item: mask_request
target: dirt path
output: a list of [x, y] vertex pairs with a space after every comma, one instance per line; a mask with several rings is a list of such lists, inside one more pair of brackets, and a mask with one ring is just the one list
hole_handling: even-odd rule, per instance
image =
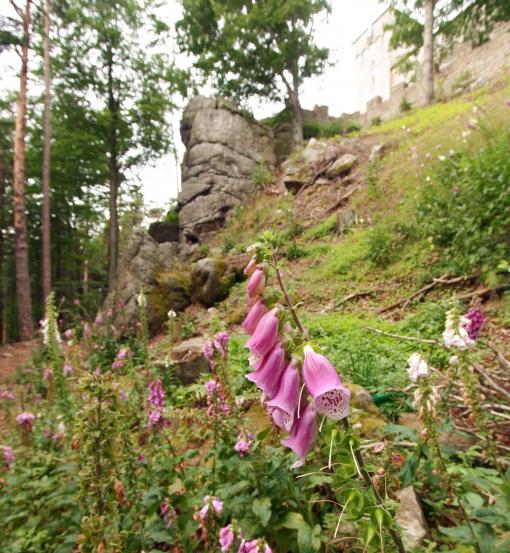
[[[14, 385], [14, 377], [16, 369], [19, 365], [27, 362], [36, 346], [37, 341], [33, 340], [34, 341], [22, 342], [11, 345], [0, 347], [0, 390], [12, 390], [15, 394]], [[7, 433], [7, 422], [5, 418], [3, 409], [0, 409], [0, 438]]]

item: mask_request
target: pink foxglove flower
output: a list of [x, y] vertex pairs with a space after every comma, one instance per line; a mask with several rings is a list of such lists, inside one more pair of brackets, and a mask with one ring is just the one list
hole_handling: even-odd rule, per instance
[[204, 386], [205, 390], [208, 396], [212, 396], [216, 390], [218, 390], [220, 387], [219, 383], [215, 380], [211, 378]]
[[335, 368], [328, 359], [324, 356], [315, 352], [311, 346], [307, 345], [304, 349], [303, 376], [306, 386], [313, 399], [316, 409], [318, 413], [334, 420], [340, 420], [346, 417], [349, 413], [350, 391], [343, 386]]
[[262, 269], [256, 269], [253, 273], [250, 278], [248, 282], [247, 288], [247, 292], [248, 298], [253, 298], [260, 295], [264, 289], [265, 285], [265, 275]]
[[9, 467], [15, 460], [15, 457], [11, 446], [2, 446], [5, 461]]
[[35, 421], [35, 416], [33, 413], [29, 412], [23, 412], [16, 417], [16, 420], [19, 425], [29, 430], [32, 430], [34, 419]]
[[68, 339], [72, 338], [74, 333], [73, 329], [67, 329], [63, 334], [66, 339]]
[[50, 368], [45, 368], [43, 372], [43, 379], [46, 380], [51, 380], [53, 376], [53, 370]]
[[303, 465], [306, 456], [313, 447], [317, 433], [317, 425], [315, 408], [313, 404], [309, 403], [304, 409], [296, 420], [291, 436], [281, 442], [283, 445], [291, 449], [301, 458], [293, 465], [293, 469]]
[[462, 327], [466, 329], [468, 335], [471, 340], [476, 341], [480, 335], [482, 329], [484, 325], [485, 320], [483, 312], [480, 307], [476, 307], [469, 310], [462, 318], [460, 323]]
[[103, 316], [100, 313], [96, 315], [94, 323], [97, 325], [102, 325], [104, 322]]
[[428, 366], [426, 362], [419, 353], [413, 353], [407, 362], [409, 363], [408, 374], [412, 382], [416, 383], [420, 377], [428, 378], [429, 374], [429, 370]]
[[256, 370], [246, 375], [247, 379], [255, 383], [262, 392], [269, 398], [274, 398], [278, 391], [283, 371], [285, 367], [285, 351], [281, 342], [279, 342], [265, 355], [260, 359], [256, 366]]
[[14, 394], [8, 390], [0, 390], [0, 400], [14, 400]]
[[247, 265], [244, 270], [244, 274], [248, 277], [251, 277], [255, 271], [257, 267], [257, 265], [256, 256], [253, 256]]
[[258, 299], [250, 309], [242, 325], [244, 332], [249, 335], [252, 335], [255, 331], [262, 317], [269, 311], [263, 302], [262, 299]]
[[173, 507], [169, 503], [167, 498], [165, 501], [160, 504], [160, 512], [162, 516], [165, 523], [166, 527], [170, 529], [176, 516], [176, 513]]
[[203, 353], [205, 358], [210, 362], [213, 362], [214, 350], [213, 342], [211, 340], [207, 340], [204, 345]]
[[220, 515], [223, 509], [223, 502], [217, 497], [212, 497], [208, 495], [204, 497], [204, 506], [200, 509], [199, 513], [199, 517], [203, 522], [207, 518], [211, 505], [216, 515]]
[[214, 337], [214, 346], [221, 354], [225, 354], [228, 353], [229, 334], [226, 332], [218, 332]]
[[63, 372], [64, 376], [67, 377], [71, 376], [73, 373], [73, 367], [70, 365], [66, 363], [65, 365], [64, 363]]
[[227, 526], [220, 529], [219, 540], [220, 546], [222, 553], [228, 552], [233, 544], [234, 538], [234, 534], [231, 526]]
[[294, 423], [294, 416], [298, 406], [299, 396], [299, 376], [297, 370], [291, 362], [286, 368], [282, 376], [279, 388], [277, 394], [266, 405], [271, 411], [273, 419], [277, 425], [283, 428], [288, 432], [290, 432]]
[[274, 308], [262, 317], [255, 331], [247, 343], [246, 346], [252, 354], [262, 356], [269, 352], [273, 347], [275, 345], [278, 338], [278, 331], [279, 321], [277, 316], [278, 308]]

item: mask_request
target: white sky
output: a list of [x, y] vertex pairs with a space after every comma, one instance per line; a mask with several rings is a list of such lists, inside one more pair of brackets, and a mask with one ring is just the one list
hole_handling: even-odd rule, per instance
[[[302, 86], [301, 103], [303, 107], [311, 109], [316, 104], [329, 106], [330, 115], [339, 115], [343, 112], [352, 112], [361, 108], [358, 99], [358, 75], [351, 43], [385, 10], [387, 4], [382, 0], [331, 0], [333, 11], [328, 20], [318, 21], [316, 25], [316, 40], [320, 45], [330, 48], [333, 65], [327, 69], [324, 76], [310, 79]], [[141, 168], [137, 173], [141, 182], [146, 202], [155, 207], [167, 205], [171, 198], [176, 198], [180, 177], [179, 165], [171, 154], [161, 159], [153, 166]], [[249, 105], [257, 118], [269, 116], [282, 109], [283, 105], [253, 100]], [[12, 57], [4, 52], [0, 57], [0, 70], [3, 76], [0, 86], [3, 87], [13, 82]], [[168, 0], [166, 5], [161, 10], [168, 22], [173, 23], [179, 18], [180, 6], [176, 0]], [[184, 150], [179, 138], [179, 112], [173, 116], [174, 137], [180, 161]], [[0, 15], [10, 15], [11, 11], [8, 0], [0, 0]]]

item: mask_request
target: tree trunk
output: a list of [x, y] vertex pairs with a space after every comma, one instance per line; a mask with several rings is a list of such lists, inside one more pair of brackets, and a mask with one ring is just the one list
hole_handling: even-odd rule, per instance
[[29, 340], [33, 334], [32, 308], [30, 288], [28, 245], [25, 206], [25, 133], [28, 65], [29, 32], [30, 18], [30, 0], [26, 0], [23, 16], [23, 41], [21, 55], [21, 63], [20, 83], [15, 124], [13, 173], [13, 195], [15, 242], [16, 283], [16, 293], [19, 322], [20, 340]]
[[426, 0], [424, 5], [425, 13], [425, 18], [423, 42], [424, 53], [423, 74], [423, 87], [424, 101], [427, 106], [434, 101], [434, 60], [433, 51], [434, 49], [433, 34], [434, 12], [435, 0]]
[[303, 144], [303, 123], [302, 112], [299, 97], [299, 89], [300, 85], [299, 74], [297, 63], [295, 63], [292, 69], [292, 86], [289, 85], [287, 81], [285, 81], [288, 93], [288, 101], [292, 114], [292, 127], [293, 147], [299, 146]]
[[115, 97], [114, 93], [113, 72], [113, 52], [111, 46], [107, 53], [108, 81], [108, 108], [110, 116], [109, 149], [109, 229], [108, 245], [109, 247], [108, 280], [108, 292], [113, 291], [115, 285], [118, 259], [118, 236], [119, 232], [118, 223], [118, 200], [119, 176], [117, 139], [118, 117], [118, 102]]
[[7, 171], [0, 162], [0, 344], [4, 346], [7, 340], [6, 301], [7, 298], [5, 282], [5, 267], [7, 259], [6, 249], [4, 245], [4, 231], [6, 222], [5, 220], [4, 211], [6, 203], [6, 189]]
[[44, 84], [45, 88], [44, 109], [44, 139], [43, 162], [43, 185], [42, 189], [43, 195], [42, 218], [42, 264], [43, 296], [43, 305], [51, 291], [51, 254], [50, 231], [50, 161], [51, 139], [51, 77], [50, 54], [50, 24], [51, 0], [45, 0], [44, 27]]

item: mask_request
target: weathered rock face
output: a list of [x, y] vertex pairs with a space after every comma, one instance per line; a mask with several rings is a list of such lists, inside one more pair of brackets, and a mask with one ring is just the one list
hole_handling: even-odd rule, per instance
[[409, 549], [413, 549], [421, 544], [427, 536], [428, 529], [424, 515], [414, 489], [411, 485], [400, 490], [397, 495], [400, 502], [400, 509], [397, 515], [397, 520], [403, 529], [403, 539], [405, 547]]
[[223, 259], [215, 258], [205, 258], [198, 261], [193, 265], [192, 274], [192, 281], [193, 299], [197, 299], [202, 304], [209, 307], [222, 300], [227, 296], [231, 286], [235, 283], [236, 277], [235, 271], [230, 268]]
[[281, 167], [283, 171], [283, 183], [287, 190], [296, 193], [303, 187], [323, 175], [330, 181], [347, 175], [358, 161], [357, 155], [347, 152], [352, 146], [352, 141], [348, 139], [343, 139], [339, 142], [320, 141], [312, 138], [300, 154], [284, 162]]
[[114, 311], [113, 324], [121, 331], [127, 332], [134, 329], [139, 318], [139, 308], [136, 300], [142, 287], [146, 293], [148, 301], [148, 320], [151, 331], [158, 331], [166, 320], [168, 311], [172, 309], [177, 311], [185, 308], [190, 303], [191, 293], [191, 277], [189, 268], [185, 268], [176, 256], [177, 252], [177, 244], [171, 242], [159, 245], [144, 229], [138, 228], [133, 231], [128, 243], [119, 267], [116, 288], [106, 299], [104, 309]]
[[263, 164], [272, 168], [276, 163], [271, 130], [250, 119], [229, 103], [219, 98], [198, 97], [191, 100], [183, 113], [181, 124], [181, 138], [186, 147], [186, 151], [182, 165], [182, 190], [178, 197], [181, 240], [185, 245], [199, 242], [201, 234], [213, 231], [222, 225], [229, 210], [233, 207], [240, 204], [256, 190], [252, 176], [258, 165]]

